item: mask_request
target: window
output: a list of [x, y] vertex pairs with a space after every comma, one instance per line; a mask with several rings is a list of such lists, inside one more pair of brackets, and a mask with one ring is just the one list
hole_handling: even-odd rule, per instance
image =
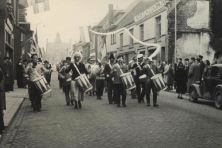
[[123, 47], [123, 33], [121, 33], [120, 36], [120, 49], [124, 48]]
[[156, 18], [156, 39], [160, 39], [161, 35], [161, 16], [160, 16]]
[[111, 37], [111, 45], [116, 44], [116, 34], [112, 34]]
[[[132, 46], [133, 46], [133, 42], [134, 44], [132, 37], [129, 37], [129, 45]], [[133, 28], [128, 31], [133, 35], [134, 35], [134, 29]]]
[[24, 41], [25, 37], [25, 36], [22, 32], [21, 34], [21, 41]]
[[12, 0], [7, 0], [8, 3], [12, 4]]
[[143, 41], [144, 39], [144, 24], [142, 24], [139, 26], [140, 30], [140, 40]]
[[165, 61], [165, 53], [166, 55], [165, 51], [165, 47], [162, 47], [161, 50], [161, 60], [164, 61]]

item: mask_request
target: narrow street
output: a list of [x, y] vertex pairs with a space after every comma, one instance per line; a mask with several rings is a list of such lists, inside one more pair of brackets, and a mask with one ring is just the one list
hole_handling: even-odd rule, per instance
[[43, 101], [43, 110], [39, 114], [32, 111], [29, 100], [25, 100], [19, 112], [7, 132], [0, 146], [2, 148], [89, 148], [153, 148], [192, 148], [194, 147], [207, 148], [211, 147], [218, 148], [222, 147], [222, 120], [221, 111], [214, 108], [212, 103], [203, 102], [198, 104], [190, 103], [187, 98], [183, 100], [178, 100], [175, 93], [162, 92], [159, 97], [160, 108], [148, 107], [143, 104], [139, 104], [128, 96], [127, 101], [127, 108], [118, 108], [113, 105], [108, 105], [105, 95], [102, 100], [97, 100], [93, 97], [86, 96], [82, 110], [74, 110], [72, 106], [66, 107], [63, 92], [58, 87], [57, 74], [53, 72], [53, 81], [52, 85], [53, 89], [52, 96]]

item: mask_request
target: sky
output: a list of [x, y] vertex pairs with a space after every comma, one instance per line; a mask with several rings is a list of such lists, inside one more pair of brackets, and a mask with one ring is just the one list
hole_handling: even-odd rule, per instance
[[[67, 42], [71, 41], [72, 43], [80, 41], [80, 34], [79, 27], [82, 26], [85, 28], [86, 39], [88, 39], [87, 34], [87, 26], [92, 26], [97, 24], [107, 14], [108, 10], [108, 4], [113, 4], [115, 9], [125, 10], [130, 4], [137, 0], [50, 0], [50, 11], [45, 12], [41, 12], [38, 14], [34, 14], [31, 6], [27, 10], [27, 19], [31, 24], [31, 28], [34, 30], [38, 30], [39, 43], [42, 48], [43, 46], [44, 48], [47, 38], [49, 42], [53, 42], [55, 38], [57, 32], [60, 33], [62, 41]], [[41, 5], [40, 8], [41, 10]]]

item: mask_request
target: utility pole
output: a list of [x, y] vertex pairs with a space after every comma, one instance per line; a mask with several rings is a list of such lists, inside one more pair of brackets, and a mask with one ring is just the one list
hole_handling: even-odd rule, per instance
[[174, 50], [174, 62], [176, 62], [177, 51], [176, 47], [177, 49], [176, 45], [177, 47], [177, 0], [175, 0], [175, 19], [174, 23], [175, 21], [174, 28], [175, 26], [174, 31], [174, 38], [175, 40], [174, 47], [175, 45]]

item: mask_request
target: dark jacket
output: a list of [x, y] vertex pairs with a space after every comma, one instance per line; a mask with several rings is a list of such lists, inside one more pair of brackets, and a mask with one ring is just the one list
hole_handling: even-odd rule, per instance
[[6, 108], [6, 101], [4, 87], [4, 75], [2, 70], [0, 67], [0, 110], [5, 110]]
[[75, 62], [75, 64], [79, 71], [78, 73], [78, 71], [77, 70], [72, 62], [69, 67], [65, 70], [66, 73], [70, 72], [72, 69], [73, 74], [72, 75], [72, 80], [76, 80], [74, 79], [77, 78], [79, 75], [79, 73], [80, 72], [80, 74], [88, 74], [88, 73], [86, 69], [84, 64], [82, 63], [76, 64]]
[[139, 79], [140, 76], [144, 74], [143, 68], [145, 65], [145, 64], [144, 62], [140, 63], [139, 62], [139, 66], [138, 63], [136, 63], [133, 65], [133, 69], [134, 67], [136, 71], [136, 75], [135, 78], [138, 79]]
[[104, 68], [104, 71], [103, 72], [105, 76], [105, 79], [108, 81], [112, 79], [111, 73], [112, 69], [111, 68], [109, 65], [110, 64], [106, 64]]

